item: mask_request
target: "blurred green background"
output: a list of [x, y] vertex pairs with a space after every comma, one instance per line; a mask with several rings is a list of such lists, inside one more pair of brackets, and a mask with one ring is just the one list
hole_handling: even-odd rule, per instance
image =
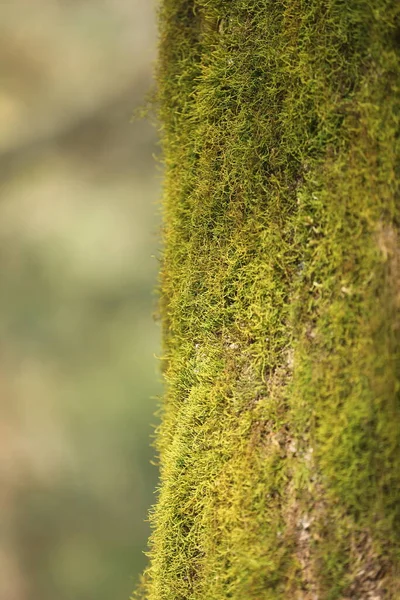
[[150, 444], [160, 386], [158, 368], [159, 329], [153, 318], [159, 242], [158, 206], [160, 174], [152, 155], [158, 151], [155, 131], [147, 121], [132, 121], [132, 114], [153, 84], [151, 78], [156, 49], [156, 3], [150, 0], [4, 0], [0, 4], [0, 384], [1, 388], [0, 517], [0, 600], [127, 600], [144, 565], [148, 526], [145, 521], [157, 479], [157, 469], [150, 464], [153, 453]]

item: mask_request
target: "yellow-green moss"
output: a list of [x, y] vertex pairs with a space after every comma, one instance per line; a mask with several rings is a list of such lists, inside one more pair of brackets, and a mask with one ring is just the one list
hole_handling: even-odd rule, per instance
[[368, 598], [400, 598], [400, 389], [400, 241], [399, 234], [400, 4], [395, 0], [282, 0], [163, 0], [160, 9], [160, 45], [158, 69], [158, 105], [166, 170], [164, 192], [164, 245], [160, 283], [166, 389], [157, 441], [161, 468], [160, 494], [151, 516], [150, 564], [138, 594], [149, 600], [255, 600]]

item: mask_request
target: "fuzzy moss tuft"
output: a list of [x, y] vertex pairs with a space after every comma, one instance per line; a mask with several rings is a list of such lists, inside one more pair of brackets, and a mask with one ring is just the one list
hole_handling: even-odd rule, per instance
[[328, 0], [163, 0], [160, 9], [160, 45], [158, 69], [158, 103], [166, 170], [164, 193], [164, 245], [161, 278], [161, 313], [163, 325], [166, 391], [157, 442], [161, 466], [159, 499], [151, 514], [150, 564], [138, 595], [150, 600], [391, 599], [400, 598], [400, 381], [400, 196], [399, 192], [400, 146], [400, 4], [395, 0]]

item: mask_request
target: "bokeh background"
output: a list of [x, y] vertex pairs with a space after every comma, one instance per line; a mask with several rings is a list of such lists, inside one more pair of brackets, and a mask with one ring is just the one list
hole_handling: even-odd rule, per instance
[[156, 50], [156, 6], [153, 0], [3, 0], [0, 4], [0, 381], [1, 392], [0, 451], [0, 600], [127, 600], [146, 561], [144, 552], [148, 535], [147, 512], [153, 502], [158, 470], [151, 463], [153, 451], [150, 445], [161, 386], [158, 363], [159, 329], [153, 318], [159, 246], [159, 190], [161, 174], [153, 155], [158, 152], [156, 131], [149, 121], [131, 119], [153, 86], [152, 73]]

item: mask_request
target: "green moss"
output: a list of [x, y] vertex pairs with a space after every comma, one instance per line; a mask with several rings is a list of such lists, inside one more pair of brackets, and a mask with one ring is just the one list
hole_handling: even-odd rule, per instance
[[317, 597], [330, 600], [346, 597], [365, 598], [371, 590], [386, 598], [398, 598], [400, 541], [400, 413], [399, 394], [400, 340], [399, 317], [400, 246], [399, 233], [400, 5], [394, 0], [366, 1], [164, 0], [160, 9], [160, 47], [158, 69], [158, 105], [166, 170], [164, 190], [164, 246], [160, 281], [166, 390], [157, 442], [161, 466], [161, 487], [151, 518], [150, 563], [139, 595], [150, 600], [260, 600]]

